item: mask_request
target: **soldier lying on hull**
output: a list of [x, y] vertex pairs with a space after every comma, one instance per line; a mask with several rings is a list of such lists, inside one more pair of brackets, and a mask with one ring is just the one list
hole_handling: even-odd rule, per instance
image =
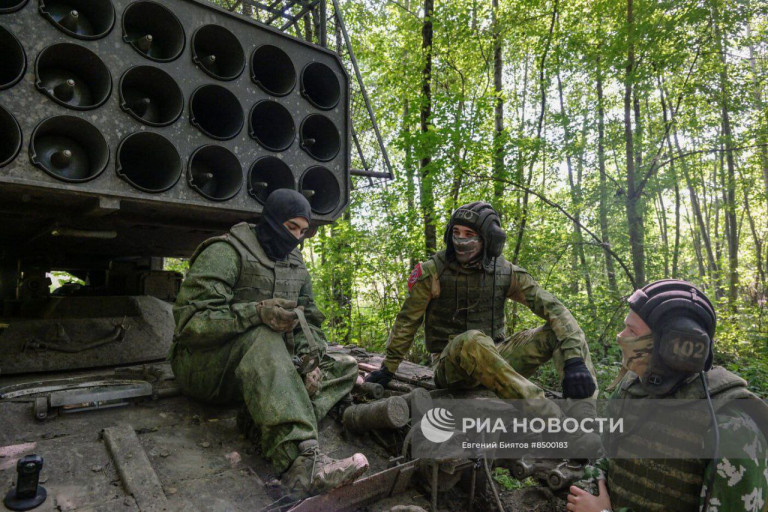
[[[577, 512], [698, 512], [765, 511], [768, 507], [768, 467], [766, 439], [759, 429], [768, 425], [768, 409], [763, 402], [758, 402], [755, 411], [728, 409], [727, 405], [718, 410], [719, 453], [743, 453], [743, 458], [726, 457], [705, 459], [673, 458], [680, 441], [658, 447], [669, 459], [642, 459], [648, 442], [631, 433], [617, 441], [618, 457], [603, 461], [605, 478], [598, 481], [599, 497], [572, 485], [566, 510]], [[678, 280], [661, 280], [636, 291], [629, 299], [630, 310], [625, 320], [625, 328], [616, 338], [623, 352], [623, 366], [611, 398], [630, 399], [707, 399], [707, 394], [721, 402], [726, 399], [757, 398], [747, 390], [745, 381], [721, 367], [712, 366], [712, 342], [715, 330], [716, 316], [709, 299], [690, 283]], [[712, 417], [698, 423], [692, 415], [686, 429], [711, 435]], [[643, 433], [657, 427], [652, 417], [643, 424]], [[672, 431], [675, 440], [686, 439], [686, 431]], [[684, 343], [692, 350], [678, 350]]]
[[[418, 328], [424, 322], [426, 347], [436, 359], [434, 378], [438, 388], [471, 388], [482, 385], [506, 399], [527, 399], [544, 398], [544, 391], [527, 379], [543, 364], [552, 358], [562, 379], [564, 397], [578, 399], [596, 396], [596, 380], [584, 334], [571, 314], [555, 296], [545, 290], [523, 269], [505, 260], [501, 255], [506, 237], [495, 210], [487, 203], [476, 202], [459, 207], [452, 215], [444, 233], [446, 248], [415, 267], [408, 281], [409, 293], [397, 317], [386, 346], [386, 356], [381, 368], [367, 376], [368, 382], [388, 383], [411, 346]], [[516, 300], [547, 322], [543, 326], [506, 336], [505, 303], [507, 299]]]
[[304, 196], [292, 190], [282, 189], [271, 193], [265, 204], [262, 218], [258, 226], [241, 223], [234, 226], [228, 234], [204, 241], [191, 258], [189, 272], [181, 287], [174, 309], [176, 328], [170, 359], [175, 376], [185, 394], [210, 403], [244, 403], [258, 431], [262, 450], [281, 478], [286, 491], [297, 497], [320, 493], [350, 483], [367, 470], [369, 461], [360, 453], [343, 460], [333, 460], [319, 453], [317, 423], [341, 399], [351, 391], [358, 374], [356, 361], [351, 356], [326, 354], [326, 342], [320, 328], [323, 318], [314, 301], [310, 277], [298, 247], [309, 226], [311, 207]]

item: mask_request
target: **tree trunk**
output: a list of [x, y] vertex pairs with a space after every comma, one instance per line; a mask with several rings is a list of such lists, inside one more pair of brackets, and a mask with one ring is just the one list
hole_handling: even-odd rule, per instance
[[609, 198], [606, 169], [605, 166], [605, 116], [601, 62], [599, 55], [597, 61], [597, 86], [598, 120], [598, 161], [600, 180], [600, 195], [599, 214], [601, 234], [601, 238], [605, 260], [607, 275], [611, 294], [616, 298], [619, 294], [615, 275], [614, 264], [612, 257], [608, 250], [610, 243], [608, 228], [608, 218]]
[[504, 105], [502, 81], [503, 71], [503, 60], [501, 40], [501, 33], [498, 18], [498, 0], [492, 0], [492, 27], [493, 49], [494, 87], [494, 121], [493, 144], [492, 163], [494, 182], [493, 202], [496, 209], [500, 211], [501, 201], [504, 194], [505, 182], [504, 158], [505, 154], [504, 119]]
[[[716, 275], [719, 271], [717, 260], [714, 253], [709, 235], [709, 230], [704, 218], [697, 193], [686, 162], [684, 158], [680, 158], [680, 166], [682, 167], [685, 180], [689, 192], [689, 196], [695, 220], [699, 227], [700, 234], [706, 253], [710, 277]], [[678, 155], [682, 156], [682, 151], [680, 147], [676, 129], [675, 128], [673, 135]]]
[[627, 189], [625, 199], [629, 238], [633, 264], [634, 276], [637, 284], [640, 288], [646, 283], [644, 269], [643, 216], [641, 200], [637, 179], [635, 165], [636, 156], [633, 143], [632, 118], [632, 97], [635, 67], [634, 30], [633, 0], [627, 0], [628, 49], [624, 88], [624, 123], [626, 166], [626, 177]]
[[664, 250], [664, 278], [668, 278], [670, 274], [670, 254], [668, 228], [666, 210], [661, 189], [660, 188], [657, 192], [658, 205], [656, 209], [657, 217]]
[[[758, 234], [755, 221], [752, 214], [749, 195], [745, 190], [744, 204], [746, 213], [753, 238], [756, 252], [757, 274], [757, 281], [764, 286], [765, 282], [765, 275], [762, 258], [762, 252], [763, 244]], [[743, 182], [744, 177], [740, 176]]]
[[707, 276], [704, 264], [701, 247], [701, 241], [699, 235], [699, 231], [695, 230], [694, 224], [686, 207], [686, 221], [689, 227], [691, 237], [693, 241], [694, 251], [696, 256], [697, 266], [699, 273], [699, 278], [700, 282], [704, 282]]
[[[717, 261], [714, 254], [709, 234], [708, 226], [704, 218], [694, 183], [686, 160], [681, 149], [676, 128], [674, 125], [671, 130], [675, 146], [688, 190], [695, 221], [699, 228], [700, 234], [700, 239], [704, 246], [706, 253], [709, 271], [709, 276], [715, 276], [719, 271]], [[672, 117], [670, 122], [675, 123], [674, 112], [671, 105], [666, 106], [666, 98], [669, 96], [662, 85], [660, 93], [665, 125], [667, 121], [667, 107]], [[672, 141], [668, 132], [667, 137], [667, 142], [670, 154], [674, 154], [672, 147]]]
[[[332, 295], [339, 315], [335, 315], [329, 320], [329, 324], [336, 330], [343, 333], [343, 343], [348, 343], [350, 338], [352, 321], [352, 297], [353, 291], [352, 280], [349, 270], [349, 265], [345, 265], [346, 241], [338, 239], [338, 223], [334, 223], [331, 227], [331, 244], [333, 248], [334, 263], [331, 283]], [[351, 224], [351, 209], [348, 208], [343, 215], [343, 222]]]
[[[758, 150], [760, 157], [760, 162], [764, 184], [764, 188], [766, 203], [768, 207], [768, 109], [764, 103], [762, 93], [762, 88], [759, 80], [762, 70], [758, 69], [758, 65], [756, 61], [754, 47], [751, 43], [749, 47], [750, 56], [749, 60], [751, 69], [754, 77], [754, 98], [756, 111], [761, 114], [758, 119], [757, 142], [760, 146]], [[747, 39], [752, 40], [751, 24], [747, 22]], [[768, 225], [768, 214], [764, 217]], [[765, 266], [768, 267], [768, 259], [765, 260]], [[765, 279], [763, 276], [763, 284], [765, 287]]]
[[576, 221], [573, 225], [573, 248], [572, 255], [573, 259], [574, 281], [571, 288], [575, 294], [579, 292], [577, 275], [581, 274], [584, 279], [589, 303], [591, 308], [593, 307], [592, 296], [592, 287], [584, 251], [584, 240], [580, 225], [581, 221], [582, 197], [581, 185], [582, 181], [582, 164], [583, 158], [579, 158], [579, 170], [575, 179], [572, 162], [570, 145], [572, 141], [569, 119], [565, 110], [563, 90], [558, 62], [557, 81], [562, 122], [564, 134], [564, 141], [571, 197], [573, 205], [573, 214]]
[[729, 260], [729, 282], [728, 297], [731, 308], [735, 310], [739, 283], [738, 266], [738, 233], [736, 209], [736, 189], [735, 164], [733, 150], [733, 141], [729, 111], [728, 67], [726, 57], [725, 41], [721, 32], [719, 10], [717, 0], [713, 0], [711, 6], [716, 43], [720, 57], [720, 68], [719, 72], [720, 86], [721, 122], [725, 148], [725, 158], [727, 170], [725, 177], [725, 208], [726, 226]]
[[527, 210], [529, 197], [528, 190], [532, 182], [533, 168], [537, 160], [542, 142], [541, 137], [546, 109], [546, 93], [545, 68], [546, 59], [551, 45], [554, 28], [557, 17], [559, 4], [559, 0], [555, 0], [553, 7], [551, 21], [545, 47], [542, 53], [539, 69], [539, 81], [541, 98], [540, 105], [540, 110], [537, 124], [536, 143], [536, 147], [528, 169], [528, 177], [524, 194], [520, 222], [517, 234], [515, 248], [513, 254], [512, 262], [517, 264], [522, 245], [527, 221]]
[[[672, 278], [677, 278], [680, 248], [680, 213], [681, 199], [680, 190], [678, 182], [677, 169], [673, 161], [670, 164], [670, 171], [674, 185], [675, 197], [675, 236], [672, 260]], [[668, 118], [665, 97], [665, 92], [660, 78], [659, 83], [659, 89], [664, 125], [669, 126], [670, 121]], [[670, 133], [672, 126], [665, 134], [666, 143], [670, 159], [674, 154]], [[673, 116], [675, 112], [671, 112]]]
[[[672, 173], [675, 193], [675, 237], [673, 253], [672, 272], [672, 278], [678, 278], [678, 267], [680, 251], [680, 216], [681, 198], [676, 169], [672, 163], [670, 171]], [[670, 155], [672, 155], [671, 146], [670, 147]]]
[[431, 147], [425, 147], [429, 138], [428, 134], [432, 108], [431, 86], [432, 78], [432, 52], [433, 30], [432, 18], [434, 7], [434, 0], [424, 0], [424, 16], [422, 28], [422, 48], [424, 52], [424, 67], [422, 71], [422, 95], [420, 109], [420, 124], [422, 136], [422, 155], [420, 161], [420, 201], [424, 225], [425, 247], [426, 256], [429, 257], [436, 252], [436, 236], [432, 172], [431, 167]]
[[[406, 184], [406, 198], [408, 227], [418, 224], [418, 215], [415, 204], [415, 167], [413, 157], [413, 147], [409, 122], [410, 112], [410, 102], [408, 98], [404, 98], [403, 119], [401, 128], [405, 154], [404, 165]], [[412, 251], [408, 251], [409, 259], [409, 268], [414, 268], [420, 259], [418, 255], [414, 254]]]

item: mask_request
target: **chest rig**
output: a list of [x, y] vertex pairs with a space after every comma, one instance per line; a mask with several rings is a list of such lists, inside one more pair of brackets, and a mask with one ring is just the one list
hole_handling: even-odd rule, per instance
[[[660, 427], [652, 421], [643, 424], [644, 436], [630, 434], [622, 438], [620, 450], [620, 458], [610, 458], [607, 481], [613, 507], [629, 507], [635, 512], [655, 511], [698, 512], [701, 489], [704, 482], [704, 475], [709, 459], [653, 459], [641, 458], [647, 451], [647, 439], [653, 438], [652, 429]], [[725, 399], [757, 398], [747, 388], [744, 380], [720, 367], [713, 367], [706, 375], [712, 398]], [[690, 414], [686, 416], [689, 426], [686, 431], [674, 432], [679, 444], [664, 447], [664, 451], [672, 456], [686, 443], [694, 442], [699, 438], [699, 433], [712, 427], [711, 418], [708, 414]], [[629, 373], [613, 396], [620, 399], [647, 398], [648, 394], [643, 389], [635, 373]], [[697, 376], [688, 381], [672, 394], [665, 397], [672, 399], [706, 399], [701, 379]]]
[[258, 302], [272, 298], [281, 298], [294, 301], [298, 299], [302, 287], [309, 277], [298, 248], [291, 252], [286, 260], [274, 261], [269, 258], [262, 248], [256, 236], [252, 226], [246, 223], [239, 223], [231, 228], [230, 232], [224, 235], [206, 240], [196, 251], [190, 263], [194, 261], [195, 256], [201, 252], [207, 246], [217, 242], [226, 242], [236, 250], [240, 258], [240, 270], [238, 279], [233, 288], [233, 303]]
[[512, 266], [502, 257], [498, 257], [495, 267], [466, 269], [457, 263], [447, 261], [443, 250], [433, 256], [440, 287], [440, 295], [431, 300], [425, 313], [425, 345], [430, 352], [437, 353], [441, 352], [451, 338], [468, 330], [479, 330], [499, 343], [505, 336], [505, 322], [504, 307], [512, 276]]

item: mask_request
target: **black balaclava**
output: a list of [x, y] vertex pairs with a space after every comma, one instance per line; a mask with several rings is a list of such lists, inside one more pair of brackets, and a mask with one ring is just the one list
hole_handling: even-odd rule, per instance
[[279, 189], [274, 191], [268, 196], [263, 209], [262, 217], [256, 229], [257, 238], [268, 257], [273, 260], [284, 260], [292, 250], [301, 243], [303, 238], [297, 238], [282, 224], [288, 220], [297, 217], [305, 218], [309, 222], [311, 218], [311, 210], [309, 202], [303, 195], [296, 191], [288, 189]]

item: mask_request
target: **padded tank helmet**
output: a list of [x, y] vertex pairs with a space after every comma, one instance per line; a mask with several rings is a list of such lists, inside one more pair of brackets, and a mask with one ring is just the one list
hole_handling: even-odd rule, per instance
[[702, 291], [692, 284], [682, 280], [666, 279], [649, 284], [633, 293], [628, 300], [630, 308], [650, 327], [654, 338], [654, 344], [650, 365], [641, 379], [644, 388], [652, 395], [662, 396], [671, 393], [690, 375], [709, 370], [712, 366], [713, 352], [713, 341], [716, 325], [716, 314], [710, 301]]
[[463, 205], [454, 211], [444, 233], [444, 241], [446, 245], [446, 255], [450, 260], [455, 259], [455, 250], [453, 245], [452, 236], [453, 227], [458, 224], [471, 228], [482, 237], [484, 255], [483, 262], [485, 266], [489, 265], [491, 260], [501, 255], [506, 239], [506, 234], [501, 228], [499, 215], [490, 204], [478, 201]]

